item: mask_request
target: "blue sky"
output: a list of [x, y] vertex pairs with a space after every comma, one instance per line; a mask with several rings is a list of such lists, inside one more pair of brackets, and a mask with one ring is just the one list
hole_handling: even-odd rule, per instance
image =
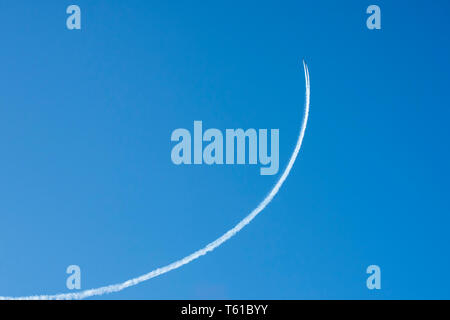
[[[205, 128], [278, 128], [280, 132], [280, 168], [284, 168], [296, 142], [304, 104], [304, 82], [301, 58], [307, 59], [311, 77], [311, 112], [302, 151], [286, 183], [269, 207], [247, 228], [216, 251], [180, 269], [103, 299], [369, 299], [448, 298], [449, 242], [449, 120], [450, 49], [448, 39], [448, 1], [261, 1], [181, 2], [165, 3], [150, 1], [17, 1], [0, 2], [1, 49], [0, 54], [0, 195], [0, 295], [13, 296], [67, 292], [65, 270], [71, 263], [81, 266], [83, 290], [123, 281], [174, 261], [211, 242], [249, 213], [273, 186], [279, 176], [260, 176], [258, 166], [174, 166], [170, 159], [172, 131], [177, 128], [192, 128], [194, 120], [202, 120]], [[72, 3], [82, 7], [82, 31], [66, 30], [66, 7]], [[373, 263], [382, 267], [382, 290], [367, 290], [365, 269]], [[382, 30], [372, 31], [366, 29], [366, 7], [378, 3], [382, 13]]]

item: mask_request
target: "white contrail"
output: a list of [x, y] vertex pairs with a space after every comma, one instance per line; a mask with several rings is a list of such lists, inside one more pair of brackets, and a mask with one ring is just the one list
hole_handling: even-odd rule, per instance
[[270, 192], [258, 206], [247, 216], [234, 227], [217, 239], [207, 245], [203, 248], [181, 259], [163, 267], [154, 270], [148, 273], [121, 283], [83, 291], [74, 293], [70, 293], [51, 295], [42, 295], [18, 297], [0, 297], [0, 300], [62, 300], [79, 299], [117, 292], [166, 273], [179, 268], [202, 256], [215, 249], [235, 235], [255, 218], [272, 200], [278, 192], [281, 187], [288, 176], [294, 164], [301, 147], [308, 120], [310, 100], [310, 87], [309, 72], [305, 61], [303, 61], [305, 76], [306, 89], [304, 117], [301, 126], [300, 132], [297, 143], [286, 168], [278, 181]]

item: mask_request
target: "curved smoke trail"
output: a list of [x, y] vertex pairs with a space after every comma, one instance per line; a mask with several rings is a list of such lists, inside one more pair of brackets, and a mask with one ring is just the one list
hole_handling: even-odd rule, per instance
[[310, 87], [309, 72], [305, 61], [303, 61], [305, 76], [306, 89], [305, 104], [305, 112], [296, 146], [286, 168], [278, 181], [269, 193], [255, 209], [235, 226], [220, 237], [207, 245], [203, 248], [181, 259], [163, 267], [154, 270], [148, 273], [121, 283], [83, 291], [79, 292], [51, 295], [42, 295], [18, 297], [0, 297], [0, 300], [62, 300], [79, 299], [117, 292], [125, 289], [179, 268], [195, 260], [220, 246], [240, 231], [256, 217], [272, 200], [278, 192], [281, 187], [288, 176], [295, 162], [301, 147], [308, 120], [310, 99]]

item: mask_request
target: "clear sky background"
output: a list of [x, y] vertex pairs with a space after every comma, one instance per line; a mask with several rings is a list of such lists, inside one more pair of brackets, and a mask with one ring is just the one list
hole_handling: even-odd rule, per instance
[[[311, 113], [302, 150], [287, 182], [267, 209], [249, 226], [217, 250], [184, 267], [104, 299], [307, 299], [450, 298], [449, 217], [450, 138], [449, 115], [450, 55], [448, 1], [182, 1], [172, 2], [127, 0], [25, 1], [0, 1], [0, 295], [12, 296], [66, 292], [66, 266], [77, 263], [82, 269], [82, 289], [121, 282], [177, 260], [215, 239], [251, 212], [280, 176], [260, 176], [258, 166], [174, 166], [171, 161], [171, 132], [178, 127], [192, 129], [194, 119], [203, 121], [204, 128], [280, 128], [280, 174], [294, 147], [303, 113], [304, 81], [301, 59], [308, 61], [311, 78]], [[72, 3], [82, 7], [82, 31], [69, 31], [66, 27], [66, 7]], [[383, 30], [371, 31], [366, 28], [366, 7], [372, 3], [381, 6]], [[382, 267], [382, 290], [367, 290], [365, 269], [373, 263]]]

